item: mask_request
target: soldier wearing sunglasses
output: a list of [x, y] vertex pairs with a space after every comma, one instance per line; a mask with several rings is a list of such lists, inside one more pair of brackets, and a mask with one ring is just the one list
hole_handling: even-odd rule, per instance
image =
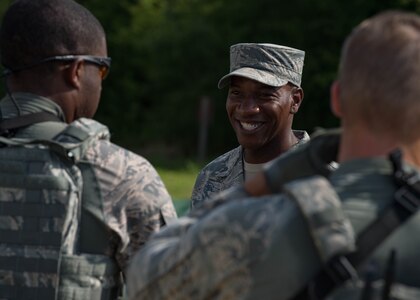
[[[0, 32], [0, 50], [6, 93], [0, 104], [0, 297], [18, 299], [116, 299], [121, 292], [123, 273], [131, 257], [145, 242], [152, 233], [158, 230], [176, 215], [170, 196], [154, 167], [145, 159], [110, 142], [108, 128], [92, 119], [99, 105], [103, 81], [110, 70], [111, 60], [108, 56], [105, 33], [99, 21], [86, 9], [72, 0], [18, 0], [13, 2], [4, 15]], [[64, 144], [78, 146], [81, 154], [76, 161], [73, 151], [64, 153], [66, 160], [60, 160], [61, 156], [50, 154], [54, 161], [42, 160], [36, 153], [46, 147], [62, 149]], [[72, 181], [79, 189], [67, 199], [67, 191], [53, 190], [51, 186], [70, 181], [68, 177], [80, 178]], [[8, 161], [4, 151], [13, 156], [13, 148], [20, 152], [24, 146], [22, 161]], [[29, 174], [36, 173], [37, 182], [29, 178]], [[56, 178], [45, 178], [47, 174], [57, 173]], [[73, 229], [66, 232], [64, 224]]]

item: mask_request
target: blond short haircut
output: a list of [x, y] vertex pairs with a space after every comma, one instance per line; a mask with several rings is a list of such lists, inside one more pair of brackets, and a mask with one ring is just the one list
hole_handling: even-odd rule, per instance
[[420, 17], [412, 13], [397, 11], [387, 11], [368, 19], [355, 28], [344, 44], [339, 67], [340, 98], [343, 114], [352, 123], [362, 122], [367, 129], [379, 135], [387, 135], [404, 143], [409, 143], [420, 137]]

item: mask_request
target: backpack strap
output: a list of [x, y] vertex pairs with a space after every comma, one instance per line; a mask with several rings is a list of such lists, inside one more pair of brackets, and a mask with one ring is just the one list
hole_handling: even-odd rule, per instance
[[[94, 120], [85, 118], [81, 118], [70, 124], [62, 131], [58, 135], [53, 138], [54, 143], [58, 143], [59, 145], [65, 149], [65, 156], [69, 157], [77, 162], [82, 159], [88, 149], [94, 141], [99, 140], [109, 140], [110, 136], [108, 128], [104, 125]], [[58, 150], [58, 154], [64, 154], [59, 150], [54, 148], [53, 150]]]
[[407, 173], [404, 169], [401, 160], [402, 155], [400, 151], [395, 151], [390, 154], [390, 159], [394, 167], [394, 179], [398, 188], [394, 195], [394, 200], [381, 216], [380, 216], [371, 224], [357, 237], [356, 244], [356, 250], [345, 255], [338, 255], [332, 258], [307, 286], [298, 293], [293, 299], [323, 299], [335, 288], [339, 286], [348, 280], [357, 276], [356, 268], [365, 261], [382, 242], [397, 228], [417, 212], [420, 206], [420, 177], [415, 171]]
[[8, 136], [13, 135], [16, 130], [20, 128], [25, 127], [37, 123], [51, 121], [59, 122], [63, 122], [59, 117], [51, 113], [45, 112], [37, 112], [39, 113], [34, 113], [20, 116], [9, 119], [4, 119], [0, 121], [0, 135], [4, 136]]
[[[103, 254], [109, 242], [109, 236], [102, 220], [104, 219], [103, 213], [100, 209], [102, 206], [102, 197], [95, 174], [89, 162], [83, 160], [86, 152], [93, 143], [98, 140], [109, 140], [110, 135], [108, 128], [104, 125], [91, 119], [82, 118], [70, 124], [53, 139], [61, 145], [66, 145], [65, 152], [60, 154], [66, 156], [76, 164], [82, 173], [84, 183], [82, 199], [89, 199], [89, 201], [82, 201], [83, 209], [81, 213], [81, 225], [79, 250], [84, 253]], [[93, 237], [89, 232], [97, 232]], [[62, 151], [62, 149], [56, 149], [56, 151]]]
[[110, 136], [108, 128], [104, 125], [91, 119], [81, 118], [68, 125], [55, 136], [52, 140], [19, 138], [8, 138], [0, 135], [0, 145], [7, 146], [36, 145], [44, 145], [48, 147], [62, 158], [69, 160], [73, 163], [77, 163], [83, 156], [92, 143], [93, 141], [101, 139], [109, 140]]
[[284, 185], [283, 193], [295, 201], [307, 224], [316, 249], [320, 258], [323, 263], [327, 263], [336, 253], [347, 253], [355, 249], [355, 240], [352, 226], [342, 209], [339, 197], [327, 179], [322, 176], [313, 176], [300, 180], [293, 181]]

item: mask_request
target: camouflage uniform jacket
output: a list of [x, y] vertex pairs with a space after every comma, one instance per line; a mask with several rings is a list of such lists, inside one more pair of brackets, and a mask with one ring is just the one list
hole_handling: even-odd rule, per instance
[[[107, 247], [104, 251], [105, 255], [115, 258], [121, 271], [125, 271], [127, 265], [132, 256], [146, 241], [153, 232], [157, 231], [170, 220], [176, 218], [176, 213], [170, 196], [157, 172], [147, 160], [106, 140], [97, 140], [86, 153], [86, 158], [92, 167], [99, 186], [102, 200], [101, 207], [96, 207], [104, 218], [100, 221], [109, 233]], [[46, 122], [34, 124], [18, 131], [15, 137], [26, 138], [50, 139], [65, 127], [65, 117], [60, 107], [52, 101], [46, 98], [31, 94], [23, 93], [15, 93], [14, 97], [19, 105], [22, 115], [44, 111], [58, 116], [63, 122]], [[7, 96], [0, 104], [2, 116], [7, 119], [16, 115], [16, 108]], [[89, 199], [82, 199], [83, 208], [90, 206]]]
[[[205, 166], [198, 175], [192, 192], [191, 203], [191, 207], [195, 207], [198, 203], [203, 201], [216, 193], [227, 189], [233, 186], [238, 186], [244, 182], [243, 148], [240, 146], [218, 157]], [[309, 140], [309, 136], [305, 131], [295, 130], [293, 132], [299, 140], [297, 144], [294, 145], [292, 149], [301, 145]]]
[[[354, 245], [354, 234], [360, 233], [392, 200], [396, 187], [393, 182], [391, 164], [385, 157], [344, 162], [331, 176], [331, 185], [324, 185], [325, 181], [318, 181], [316, 176], [291, 182], [286, 190], [298, 191], [304, 200], [299, 202], [291, 198], [289, 193], [237, 200], [231, 200], [198, 216], [184, 217], [154, 236], [133, 260], [128, 272], [128, 292], [130, 300], [139, 299], [289, 299], [305, 285], [320, 269], [322, 263], [337, 253], [350, 251]], [[415, 263], [420, 245], [420, 213], [394, 232], [372, 256], [376, 267], [373, 280], [383, 278], [386, 261], [391, 248], [398, 251], [398, 259], [392, 299], [420, 299], [419, 291], [411, 287], [419, 287], [420, 265]], [[332, 299], [361, 299], [357, 296], [356, 286], [350, 285], [338, 290]], [[314, 211], [316, 232], [309, 229], [308, 207]], [[342, 198], [342, 207], [337, 197], [330, 199], [322, 192], [328, 188]], [[330, 218], [342, 215], [342, 219]]]

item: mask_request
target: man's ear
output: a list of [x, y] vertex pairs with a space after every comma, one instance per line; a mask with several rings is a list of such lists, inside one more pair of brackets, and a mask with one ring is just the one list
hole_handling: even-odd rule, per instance
[[64, 74], [66, 82], [73, 87], [77, 89], [80, 89], [81, 85], [81, 78], [83, 74], [84, 70], [84, 64], [83, 60], [75, 60], [66, 68]]
[[292, 104], [291, 102], [290, 113], [293, 114], [294, 114], [298, 112], [299, 108], [304, 97], [304, 93], [301, 87], [293, 87], [291, 92]]
[[337, 117], [340, 118], [342, 117], [342, 111], [340, 99], [340, 85], [338, 80], [335, 80], [332, 84], [330, 90], [330, 105], [332, 113]]

